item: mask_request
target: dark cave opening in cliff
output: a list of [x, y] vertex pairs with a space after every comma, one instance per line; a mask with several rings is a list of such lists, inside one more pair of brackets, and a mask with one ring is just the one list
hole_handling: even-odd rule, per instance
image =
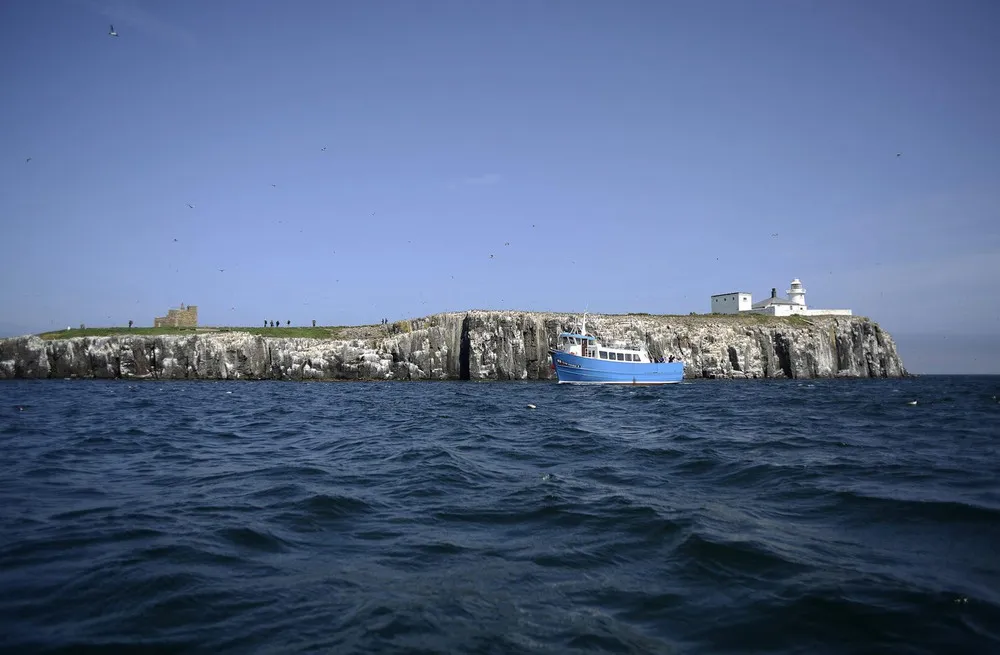
[[465, 381], [470, 380], [470, 354], [471, 346], [469, 332], [469, 319], [467, 316], [463, 321], [460, 340], [459, 361], [459, 379]]

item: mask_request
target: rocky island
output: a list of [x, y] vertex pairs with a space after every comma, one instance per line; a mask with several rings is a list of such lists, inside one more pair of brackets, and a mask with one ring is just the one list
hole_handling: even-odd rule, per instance
[[[555, 380], [548, 353], [559, 332], [580, 330], [580, 315], [542, 312], [476, 310], [441, 314], [385, 325], [335, 328], [327, 339], [267, 335], [258, 329], [206, 328], [179, 334], [142, 334], [123, 328], [105, 336], [42, 335], [0, 339], [0, 379], [77, 378], [293, 380]], [[894, 377], [907, 375], [890, 335], [868, 318], [852, 316], [777, 317], [762, 315], [702, 315], [680, 316], [634, 314], [626, 315], [587, 315], [587, 331], [605, 343], [620, 342], [645, 345], [653, 357], [674, 355], [686, 363], [685, 378], [751, 378]]]

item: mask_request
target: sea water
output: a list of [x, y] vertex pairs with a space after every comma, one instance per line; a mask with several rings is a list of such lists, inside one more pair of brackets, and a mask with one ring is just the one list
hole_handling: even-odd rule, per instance
[[897, 380], [702, 381], [663, 387], [578, 387], [548, 383], [361, 383], [94, 381], [17, 381], [0, 383], [0, 648], [17, 653], [48, 651], [419, 653], [1000, 653], [1000, 377], [922, 377]]

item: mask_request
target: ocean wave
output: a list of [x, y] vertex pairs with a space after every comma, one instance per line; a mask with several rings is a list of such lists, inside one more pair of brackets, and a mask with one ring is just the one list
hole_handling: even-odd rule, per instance
[[1000, 570], [993, 552], [1000, 538], [1000, 486], [996, 478], [995, 380], [923, 378], [903, 381], [848, 380], [686, 384], [667, 389], [572, 388], [544, 383], [466, 384], [129, 383], [84, 382], [0, 386], [0, 433], [6, 450], [0, 463], [0, 632], [13, 652], [109, 650], [240, 652], [776, 652], [992, 652], [1000, 650]]

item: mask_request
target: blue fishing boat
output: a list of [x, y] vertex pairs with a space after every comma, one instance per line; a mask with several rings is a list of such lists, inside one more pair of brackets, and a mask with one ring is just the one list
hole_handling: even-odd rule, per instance
[[594, 337], [586, 334], [586, 315], [579, 333], [562, 332], [559, 336], [557, 345], [549, 351], [560, 384], [629, 384], [644, 385], [678, 383], [683, 379], [684, 363], [671, 357], [667, 359], [652, 360], [645, 349], [620, 346], [604, 346]]

